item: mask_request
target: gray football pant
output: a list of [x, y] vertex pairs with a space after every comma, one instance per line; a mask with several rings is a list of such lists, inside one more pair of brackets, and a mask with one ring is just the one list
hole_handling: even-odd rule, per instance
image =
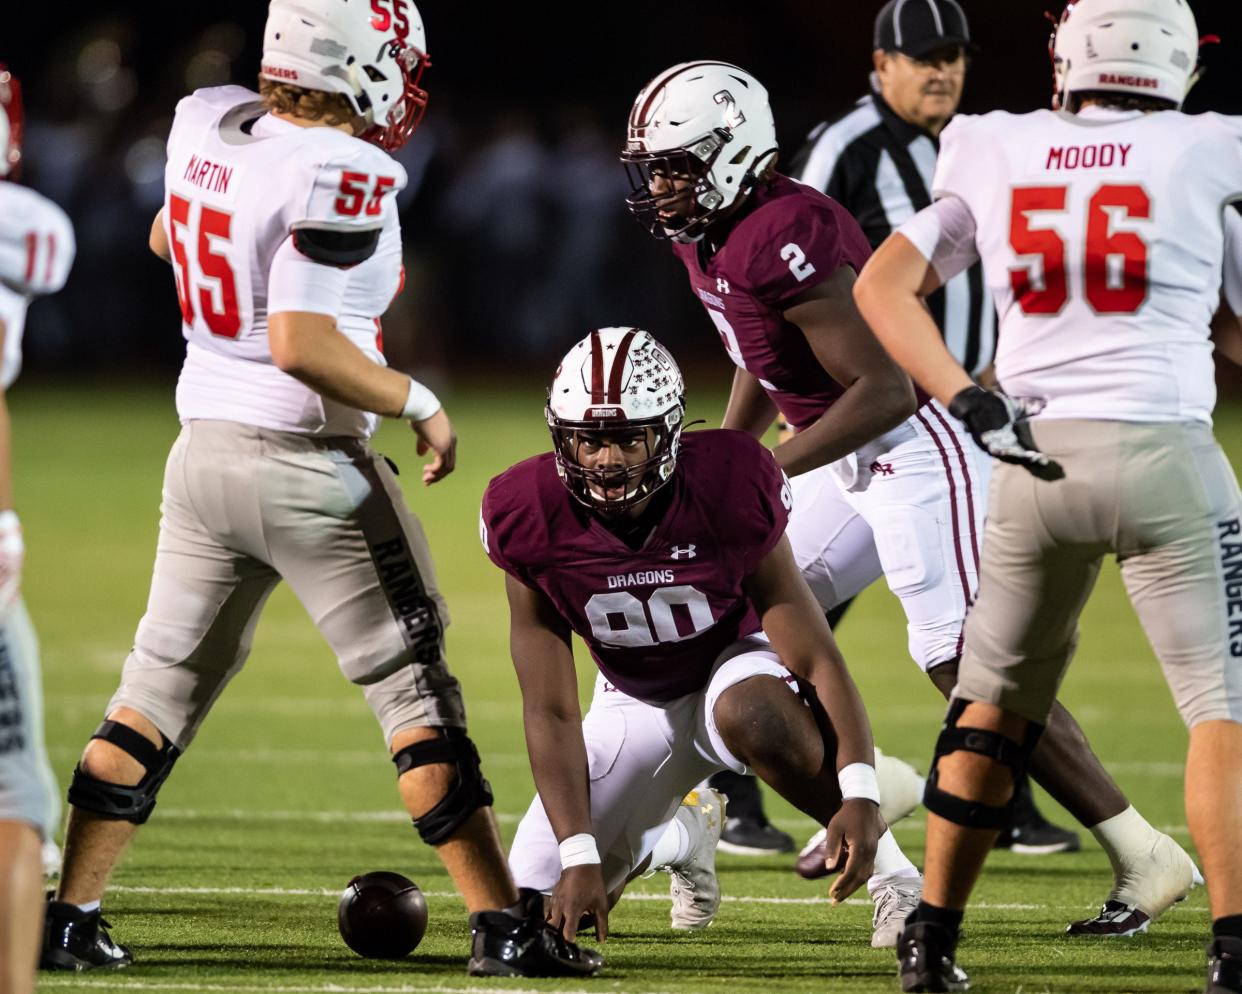
[[31, 824], [45, 840], [54, 834], [59, 816], [59, 793], [45, 750], [43, 706], [37, 640], [24, 604], [19, 598], [0, 623], [0, 820], [22, 821]]
[[458, 683], [448, 671], [443, 655], [443, 632], [449, 617], [436, 586], [427, 540], [417, 519], [406, 508], [391, 468], [361, 439], [301, 436], [232, 422], [188, 421], [170, 452], [165, 473], [158, 545], [148, 605], [108, 711], [126, 705], [150, 719], [178, 748], [186, 749], [216, 698], [247, 659], [262, 606], [280, 579], [286, 580], [334, 651], [345, 677], [361, 686], [388, 743], [397, 730], [414, 726], [465, 726], [465, 716]]
[[[1062, 464], [1066, 477], [1056, 482], [1040, 481], [1020, 467], [997, 462], [992, 479], [978, 597], [967, 618], [964, 651], [955, 696], [994, 703], [1040, 724], [1046, 721], [1077, 642], [1079, 618], [1106, 554], [1116, 554], [1128, 595], [1163, 669], [1184, 722], [1191, 727], [1206, 720], [1242, 720], [1242, 503], [1235, 474], [1208, 427], [1200, 423], [1134, 423], [1101, 421], [1053, 420], [1031, 424], [1036, 446]], [[1131, 665], [1131, 659], [1099, 662]]]

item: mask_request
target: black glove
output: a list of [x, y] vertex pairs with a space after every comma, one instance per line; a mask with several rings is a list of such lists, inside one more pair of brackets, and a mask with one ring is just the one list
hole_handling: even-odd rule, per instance
[[976, 444], [997, 459], [1022, 466], [1040, 479], [1051, 480], [1061, 479], [1065, 475], [1061, 465], [1036, 449], [1024, 421], [1044, 408], [1044, 401], [1032, 398], [1013, 398], [999, 391], [990, 391], [973, 384], [956, 394], [949, 405], [950, 413], [965, 424]]

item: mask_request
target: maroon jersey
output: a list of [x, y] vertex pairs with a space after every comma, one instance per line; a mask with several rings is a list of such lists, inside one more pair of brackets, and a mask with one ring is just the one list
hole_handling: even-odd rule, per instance
[[759, 185], [751, 195], [754, 207], [729, 233], [724, 246], [702, 267], [699, 244], [672, 243], [675, 252], [688, 269], [692, 285], [718, 330], [731, 359], [758, 379], [776, 406], [797, 429], [817, 421], [844, 389], [825, 372], [800, 329], [782, 317], [794, 299], [845, 265], [859, 272], [871, 253], [868, 241], [855, 220], [840, 204], [812, 188], [778, 174], [770, 185]]
[[737, 431], [707, 430], [683, 435], [668, 505], [640, 550], [631, 549], [571, 496], [558, 477], [552, 452], [524, 460], [490, 482], [482, 504], [481, 535], [487, 555], [511, 576], [548, 596], [573, 630], [584, 639], [605, 678], [628, 695], [647, 701], [668, 701], [702, 689], [720, 652], [739, 638], [756, 633], [761, 626], [742, 584], [784, 534], [792, 499], [787, 480], [769, 451], [748, 435]]

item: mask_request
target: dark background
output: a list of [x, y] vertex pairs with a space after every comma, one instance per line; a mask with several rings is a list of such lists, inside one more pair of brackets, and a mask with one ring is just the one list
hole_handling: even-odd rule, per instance
[[[867, 90], [873, 18], [881, 2], [792, 1], [763, 3], [421, 4], [433, 66], [423, 79], [432, 96], [425, 123], [399, 155], [412, 180], [402, 200], [408, 287], [385, 321], [385, 342], [394, 365], [431, 370], [432, 380], [483, 367], [540, 370], [590, 327], [628, 323], [647, 327], [687, 361], [714, 353], [714, 339], [678, 263], [625, 215], [625, 174], [615, 158], [632, 98], [652, 75], [677, 62], [708, 57], [734, 62], [753, 72], [769, 89], [786, 162], [816, 122], [845, 108]], [[171, 273], [145, 248], [150, 222], [162, 203], [163, 144], [177, 99], [198, 86], [232, 82], [254, 87], [267, 5], [260, 0], [209, 3], [72, 3], [69, 9], [25, 5], [24, 28], [7, 30], [1, 55], [24, 83], [27, 115], [25, 181], [66, 207], [75, 223], [80, 253], [65, 291], [32, 307], [25, 345], [27, 371], [46, 374], [162, 373], [177, 366], [183, 350]], [[1043, 0], [962, 0], [979, 47], [968, 76], [962, 111], [1046, 107], [1051, 89]], [[1208, 72], [1187, 100], [1186, 110], [1242, 113], [1242, 2], [1194, 3], [1201, 32], [1224, 37], [1203, 52]]]

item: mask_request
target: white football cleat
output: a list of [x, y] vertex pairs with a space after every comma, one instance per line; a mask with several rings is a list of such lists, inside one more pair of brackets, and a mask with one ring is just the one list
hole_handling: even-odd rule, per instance
[[710, 925], [718, 911], [721, 899], [720, 890], [715, 870], [715, 852], [724, 823], [727, 798], [715, 789], [701, 788], [687, 794], [675, 816], [689, 833], [691, 844], [690, 854], [681, 861], [660, 868], [670, 873], [670, 893], [672, 898], [671, 923], [673, 930], [699, 930]]
[[54, 840], [48, 839], [42, 845], [41, 856], [44, 878], [50, 881], [59, 877], [61, 864], [61, 852]]
[[1174, 904], [1184, 899], [1191, 889], [1205, 881], [1191, 858], [1174, 839], [1162, 833], [1157, 833], [1150, 849], [1141, 859], [1116, 872], [1115, 884], [1100, 912], [1095, 917], [1071, 923], [1066, 930], [1068, 934], [1082, 936], [1129, 937], [1143, 933], [1153, 921]]
[[871, 944], [872, 948], [895, 948], [907, 920], [920, 903], [923, 887], [922, 876], [883, 878], [873, 889], [869, 882], [868, 890], [874, 905]]
[[875, 751], [875, 767], [880, 796], [880, 812], [883, 819], [890, 827], [913, 812], [922, 802], [926, 781], [911, 764], [883, 753], [877, 747]]

